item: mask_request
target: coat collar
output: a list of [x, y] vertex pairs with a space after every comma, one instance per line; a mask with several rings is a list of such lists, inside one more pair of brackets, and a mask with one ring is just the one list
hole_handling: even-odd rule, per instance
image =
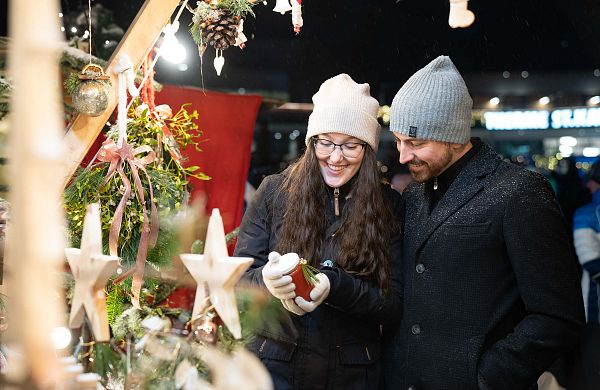
[[444, 196], [439, 202], [429, 216], [429, 200], [424, 191], [424, 184], [419, 185], [417, 191], [419, 196], [412, 199], [418, 204], [412, 209], [418, 213], [417, 221], [421, 221], [423, 225], [421, 229], [417, 228], [416, 243], [416, 254], [418, 254], [427, 240], [440, 225], [484, 188], [486, 177], [497, 168], [501, 161], [497, 154], [484, 143], [479, 151], [463, 169], [456, 178]]

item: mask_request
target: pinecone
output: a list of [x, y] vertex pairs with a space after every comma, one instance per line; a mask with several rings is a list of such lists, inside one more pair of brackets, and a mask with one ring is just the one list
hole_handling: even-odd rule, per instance
[[219, 11], [211, 15], [211, 17], [204, 21], [204, 27], [202, 30], [202, 38], [207, 44], [215, 47], [215, 49], [224, 50], [235, 44], [237, 33], [237, 29], [239, 22], [239, 17], [229, 15], [223, 11]]

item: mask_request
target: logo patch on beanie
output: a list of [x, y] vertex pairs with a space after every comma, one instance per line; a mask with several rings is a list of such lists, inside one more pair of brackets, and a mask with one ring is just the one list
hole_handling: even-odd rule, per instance
[[409, 126], [409, 137], [416, 138], [417, 136], [417, 127], [415, 126]]

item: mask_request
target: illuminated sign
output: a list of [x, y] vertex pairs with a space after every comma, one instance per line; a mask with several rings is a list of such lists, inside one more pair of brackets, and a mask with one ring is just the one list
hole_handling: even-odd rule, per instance
[[534, 129], [547, 129], [549, 126], [549, 112], [544, 110], [531, 110], [529, 111], [489, 111], [484, 113], [485, 125], [487, 130], [511, 130]]
[[600, 107], [594, 107], [590, 108], [557, 109], [550, 112], [546, 110], [506, 111], [486, 111], [484, 114], [485, 124], [486, 130], [515, 130], [548, 129], [587, 128], [600, 127]]
[[600, 127], [600, 108], [594, 108], [561, 109], [553, 111], [551, 115], [551, 124], [553, 129], [567, 128], [590, 127]]

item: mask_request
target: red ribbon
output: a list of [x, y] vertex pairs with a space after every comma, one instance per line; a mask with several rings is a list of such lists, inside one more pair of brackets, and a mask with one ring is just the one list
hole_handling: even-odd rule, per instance
[[[107, 139], [102, 145], [98, 154], [98, 160], [110, 164], [103, 185], [107, 184], [116, 172], [121, 177], [125, 190], [113, 217], [109, 235], [109, 247], [111, 256], [118, 256], [118, 239], [126, 203], [131, 195], [132, 186], [124, 171], [124, 167], [127, 163], [131, 170], [136, 192], [143, 209], [143, 222], [133, 275], [132, 292], [133, 296], [132, 303], [136, 308], [140, 308], [139, 300], [148, 248], [155, 246], [158, 234], [158, 214], [153, 195], [153, 190], [149, 176], [145, 167], [156, 159], [156, 154], [148, 144], [135, 148], [123, 140], [123, 145], [119, 148], [112, 139]], [[139, 176], [140, 170], [145, 174], [148, 183], [151, 208], [151, 214], [148, 218], [143, 186]], [[143, 153], [148, 153], [142, 157], [136, 157]]]

